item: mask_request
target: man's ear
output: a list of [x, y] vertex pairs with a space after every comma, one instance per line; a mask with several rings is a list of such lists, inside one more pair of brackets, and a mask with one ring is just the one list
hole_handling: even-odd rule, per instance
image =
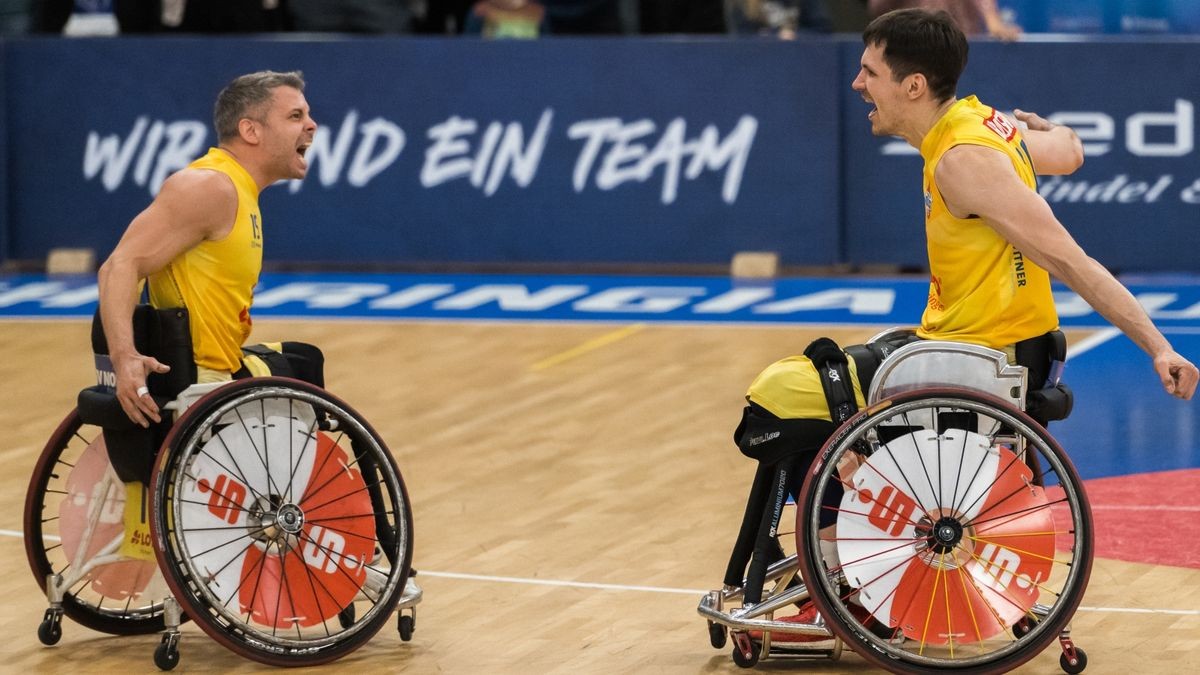
[[260, 143], [261, 139], [261, 125], [257, 122], [249, 118], [241, 118], [238, 123], [238, 130], [240, 138], [246, 143], [252, 145], [256, 145]]
[[920, 98], [928, 89], [928, 82], [926, 76], [921, 73], [913, 73], [905, 78], [904, 87], [905, 93], [911, 101]]

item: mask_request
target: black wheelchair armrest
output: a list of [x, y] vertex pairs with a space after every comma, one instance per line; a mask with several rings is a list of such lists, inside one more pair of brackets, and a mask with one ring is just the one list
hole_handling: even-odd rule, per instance
[[[93, 386], [81, 390], [77, 398], [77, 405], [81, 419], [84, 423], [98, 426], [104, 429], [119, 431], [131, 429], [139, 426], [127, 416], [114, 393], [100, 386]], [[163, 406], [172, 400], [166, 397], [152, 396], [155, 402], [161, 410]]]

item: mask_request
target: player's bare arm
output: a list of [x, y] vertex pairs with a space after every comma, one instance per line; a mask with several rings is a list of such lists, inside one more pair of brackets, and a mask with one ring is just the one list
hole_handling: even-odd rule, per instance
[[1152, 322], [1132, 294], [1101, 265], [1086, 254], [1057, 219], [1044, 199], [1021, 182], [1012, 168], [1010, 160], [1000, 152], [982, 146], [962, 145], [949, 150], [937, 165], [935, 179], [947, 205], [955, 216], [978, 215], [1025, 256], [1065, 283], [1106, 319], [1125, 333], [1149, 355], [1166, 391], [1179, 398], [1191, 399], [1200, 377], [1195, 366], [1176, 352]]
[[236, 214], [237, 200], [235, 189], [228, 178], [218, 173], [204, 170], [184, 170], [167, 179], [153, 202], [133, 220], [112, 253], [100, 269], [98, 275], [101, 317], [116, 378], [116, 395], [126, 414], [139, 425], [148, 426], [149, 420], [160, 421], [157, 405], [143, 389], [148, 374], [166, 372], [168, 367], [152, 358], [138, 353], [134, 347], [132, 329], [132, 315], [141, 280], [165, 267], [174, 258], [203, 241], [219, 239], [231, 231]]
[[1034, 113], [1016, 109], [1013, 116], [1026, 127], [1022, 133], [1036, 172], [1041, 175], [1064, 175], [1072, 173], [1084, 163], [1084, 155], [1082, 143], [1077, 134], [1068, 126], [1054, 124]]

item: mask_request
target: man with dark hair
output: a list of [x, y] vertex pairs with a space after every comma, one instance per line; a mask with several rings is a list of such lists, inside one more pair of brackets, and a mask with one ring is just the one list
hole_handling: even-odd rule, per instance
[[1000, 349], [1057, 328], [1057, 317], [1050, 288], [1050, 274], [1064, 282], [1147, 353], [1167, 394], [1190, 400], [1197, 386], [1197, 368], [1174, 350], [1129, 291], [1079, 247], [1036, 190], [1036, 174], [1067, 174], [1083, 163], [1082, 143], [1071, 129], [1051, 123], [1033, 113], [1015, 111], [1015, 117], [1027, 127], [1024, 131], [1004, 114], [970, 96], [957, 100], [954, 87], [966, 63], [967, 45], [964, 35], [947, 14], [914, 9], [893, 11], [874, 20], [865, 31], [861, 69], [851, 86], [875, 107], [868, 114], [873, 134], [898, 136], [920, 150], [925, 162], [926, 231], [932, 280], [929, 301], [918, 334], [922, 338], [962, 341]]
[[[1068, 174], [1083, 164], [1082, 143], [1071, 129], [1051, 123], [1032, 112], [1014, 111], [1017, 122], [972, 96], [958, 100], [955, 87], [968, 59], [966, 37], [947, 13], [907, 8], [878, 17], [865, 29], [861, 68], [851, 86], [873, 107], [867, 116], [874, 135], [901, 137], [920, 151], [925, 161], [924, 180], [925, 224], [931, 281], [927, 305], [916, 335], [920, 339], [957, 341], [1007, 352], [1010, 361], [1029, 368], [1029, 391], [1041, 389], [1049, 372], [1046, 343], [1058, 325], [1049, 276], [1059, 278], [1149, 355], [1166, 394], [1191, 400], [1200, 377], [1195, 365], [1174, 350], [1131, 294], [1108, 271], [1079, 247], [1036, 190], [1036, 174]], [[767, 367], [749, 387], [744, 415], [736, 437], [743, 453], [768, 465], [785, 456], [797, 460], [788, 485], [795, 492], [815, 454], [836, 427], [827, 390], [814, 364], [822, 350], [842, 362], [837, 346], [824, 339], [814, 343], [804, 356], [791, 356]], [[879, 358], [898, 344], [847, 347], [844, 361], [849, 375], [844, 397], [861, 409]], [[781, 620], [812, 624], [815, 611], [810, 605], [797, 616]], [[822, 547], [828, 568], [837, 569], [836, 546]], [[821, 516], [823, 532], [837, 522], [833, 511]], [[815, 639], [804, 635], [787, 636], [788, 641], [803, 642]]]

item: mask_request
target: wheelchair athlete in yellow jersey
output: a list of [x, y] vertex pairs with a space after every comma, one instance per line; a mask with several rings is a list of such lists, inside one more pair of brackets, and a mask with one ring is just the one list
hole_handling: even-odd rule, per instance
[[[247, 346], [253, 290], [261, 271], [265, 230], [258, 193], [278, 180], [303, 178], [316, 126], [304, 96], [302, 74], [265, 71], [237, 77], [219, 94], [214, 114], [219, 146], [166, 180], [153, 202], [133, 220], [99, 273], [100, 304], [91, 339], [100, 383], [79, 393], [78, 405], [51, 436], [31, 478], [25, 507], [26, 549], [30, 565], [50, 604], [37, 634], [45, 645], [59, 642], [63, 614], [96, 630], [117, 634], [164, 633], [153, 659], [164, 670], [179, 663], [179, 622], [191, 618], [212, 638], [247, 658], [274, 665], [314, 665], [340, 658], [365, 643], [400, 609], [397, 627], [403, 641], [411, 640], [420, 588], [412, 581], [412, 515], [402, 477], [388, 448], [366, 419], [323, 388], [323, 356], [314, 346], [291, 342]], [[143, 280], [148, 282], [149, 305], [137, 305]]]
[[[956, 98], [957, 81], [966, 64], [967, 39], [946, 13], [912, 9], [886, 13], [866, 27], [860, 70], [851, 86], [872, 107], [866, 116], [875, 135], [901, 137], [920, 152], [925, 162], [923, 192], [931, 280], [928, 301], [918, 330], [891, 332], [844, 350], [824, 337], [803, 352], [770, 365], [751, 385], [736, 442], [759, 466], [722, 589], [704, 596], [698, 611], [709, 620], [710, 642], [720, 648], [732, 634], [734, 661], [747, 668], [766, 655], [838, 656], [845, 643], [875, 665], [896, 672], [1004, 672], [1022, 664], [1058, 638], [1066, 672], [1081, 672], [1087, 661], [1065, 629], [1085, 589], [1091, 562], [1091, 519], [1081, 484], [1065, 453], [1045, 431], [1045, 424], [1070, 412], [1070, 395], [1057, 376], [1066, 352], [1050, 291], [1050, 274], [1060, 279], [1147, 352], [1167, 394], [1190, 400], [1200, 377], [1195, 366], [1174, 350], [1129, 292], [1078, 246], [1036, 191], [1037, 174], [1071, 173], [1084, 159], [1077, 134], [1031, 113], [1015, 111], [1015, 120], [972, 97]], [[796, 502], [795, 554], [786, 557], [777, 535], [788, 495]]]

